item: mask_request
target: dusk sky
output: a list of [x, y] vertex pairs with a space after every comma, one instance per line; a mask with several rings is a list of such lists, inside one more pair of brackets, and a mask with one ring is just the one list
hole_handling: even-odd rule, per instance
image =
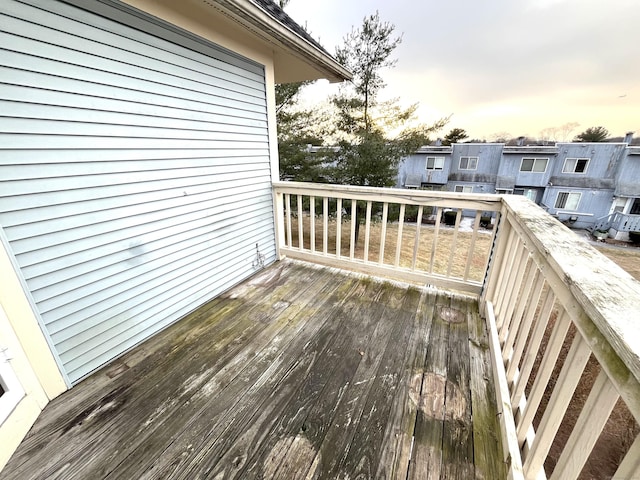
[[[420, 103], [419, 120], [426, 123], [451, 115], [451, 119], [441, 134], [455, 127], [464, 128], [472, 138], [492, 140], [497, 133], [507, 133], [514, 137], [525, 135], [537, 138], [543, 129], [574, 122], [579, 124], [564, 141], [589, 127], [603, 125], [614, 136], [622, 136], [629, 130], [640, 136], [640, 0], [448, 0], [444, 1], [388, 0], [291, 0], [285, 11], [306, 29], [332, 54], [353, 26], [360, 26], [364, 17], [378, 10], [382, 20], [393, 23], [404, 41], [395, 51], [396, 67], [382, 73], [387, 85], [382, 98], [400, 97], [402, 104]], [[306, 93], [307, 98], [321, 100], [335, 88], [325, 82]]]

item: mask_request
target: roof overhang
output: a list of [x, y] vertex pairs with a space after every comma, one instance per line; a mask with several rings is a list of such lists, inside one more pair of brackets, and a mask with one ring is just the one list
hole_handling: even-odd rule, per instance
[[207, 5], [220, 10], [233, 20], [241, 25], [264, 42], [268, 43], [274, 52], [276, 83], [284, 83], [325, 78], [332, 82], [338, 82], [351, 79], [352, 74], [323, 49], [304, 37], [289, 26], [280, 21], [264, 8], [250, 0], [201, 0]]

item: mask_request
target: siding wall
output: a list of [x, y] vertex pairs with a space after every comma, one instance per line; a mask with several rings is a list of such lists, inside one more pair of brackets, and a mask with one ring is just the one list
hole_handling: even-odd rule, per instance
[[628, 147], [626, 150], [626, 154], [624, 160], [618, 169], [616, 177], [616, 188], [615, 195], [622, 197], [640, 197], [640, 147]]
[[[445, 185], [448, 177], [451, 165], [451, 156], [450, 152], [425, 155], [425, 154], [417, 153], [406, 158], [399, 164], [399, 181], [398, 186], [404, 186], [408, 176], [420, 176], [421, 182], [440, 185]], [[426, 170], [427, 157], [444, 157], [444, 164], [442, 170]]]
[[[503, 144], [454, 144], [451, 159], [451, 168], [449, 176], [449, 184], [465, 182], [475, 182], [487, 185], [495, 185], [503, 148]], [[478, 157], [477, 170], [460, 170], [460, 158], [464, 156]], [[495, 193], [492, 190], [487, 193]]]
[[[499, 168], [499, 176], [506, 178], [514, 179], [514, 185], [517, 187], [544, 187], [548, 184], [548, 180], [554, 167], [553, 166], [557, 161], [556, 154], [544, 152], [542, 153], [533, 152], [531, 153], [519, 153], [511, 154], [503, 153], [503, 158]], [[547, 167], [545, 172], [521, 172], [522, 158], [539, 158], [548, 159]]]
[[[531, 190], [535, 193], [535, 202], [574, 228], [590, 228], [600, 218], [609, 214], [620, 199], [628, 199], [625, 209], [625, 213], [629, 210], [633, 198], [640, 197], [640, 148], [623, 143], [559, 143], [555, 145], [523, 146], [505, 146], [501, 144], [478, 143], [474, 144], [453, 144], [450, 154], [445, 154], [445, 171], [438, 172], [439, 180], [446, 181], [446, 190], [453, 191], [457, 185], [473, 187], [473, 193], [493, 193], [496, 189], [513, 190], [516, 195]], [[441, 155], [441, 146], [421, 147], [416, 153], [400, 161], [398, 187], [402, 187], [405, 176], [423, 171], [426, 157]], [[558, 192], [582, 193], [577, 210], [559, 209], [554, 208]], [[548, 162], [546, 172], [520, 172], [522, 158], [547, 158]], [[562, 172], [566, 158], [588, 158], [589, 162], [585, 173]], [[478, 156], [477, 170], [459, 170], [461, 156]]]
[[[613, 190], [599, 190], [570, 187], [563, 187], [553, 186], [546, 189], [541, 203], [548, 207], [548, 212], [553, 215], [557, 215], [559, 220], [566, 221], [572, 218], [578, 218], [575, 221], [571, 220], [569, 224], [573, 228], [588, 228], [601, 217], [608, 215], [613, 196]], [[555, 204], [559, 192], [563, 192], [580, 193], [580, 200], [577, 208], [573, 210], [565, 208], [556, 209]]]
[[[275, 260], [272, 200], [264, 68], [219, 48], [192, 50], [59, 2], [20, 2], [9, 0], [0, 3], [0, 179], [0, 222], [59, 360], [72, 383], [256, 271], [257, 247], [267, 264]], [[144, 28], [144, 20], [131, 18], [137, 28]]]

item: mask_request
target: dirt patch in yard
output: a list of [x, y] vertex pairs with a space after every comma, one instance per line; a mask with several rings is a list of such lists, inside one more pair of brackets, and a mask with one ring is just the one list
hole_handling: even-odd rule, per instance
[[[640, 431], [640, 427], [623, 401], [619, 399], [610, 415], [594, 448], [579, 476], [579, 480], [611, 479]], [[595, 358], [591, 355], [574, 393], [544, 464], [547, 479], [551, 475], [574, 428], [601, 369]], [[547, 406], [576, 333], [576, 328], [572, 325], [569, 329], [543, 397], [540, 403], [540, 407], [534, 420], [534, 428], [538, 428]], [[553, 311], [542, 342], [538, 351], [535, 366], [525, 391], [529, 397], [535, 376], [546, 350], [552, 330], [557, 320], [557, 311]]]
[[626, 242], [621, 242], [621, 244], [612, 244], [608, 243], [604, 244], [594, 244], [593, 246], [599, 251], [613, 261], [630, 274], [636, 279], [640, 281], [640, 248], [632, 246]]

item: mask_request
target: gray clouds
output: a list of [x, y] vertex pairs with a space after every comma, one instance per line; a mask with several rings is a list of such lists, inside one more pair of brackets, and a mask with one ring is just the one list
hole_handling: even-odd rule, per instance
[[[312, 2], [293, 0], [287, 10], [292, 17], [305, 25], [331, 52], [353, 25], [359, 26], [364, 16], [379, 10], [382, 19], [392, 22], [404, 40], [396, 52], [397, 67], [385, 75], [388, 85], [388, 96], [401, 96], [408, 104], [418, 100], [423, 107], [420, 112], [437, 117], [455, 113], [450, 125], [464, 128], [476, 137], [517, 127], [528, 131], [512, 132], [536, 134], [543, 128], [575, 120], [583, 126], [604, 125], [614, 134], [620, 135], [629, 129], [640, 129], [640, 65], [635, 57], [640, 43], [640, 3], [635, 0], [610, 0], [606, 2], [591, 0], [456, 0], [444, 2], [420, 2], [405, 0], [390, 2], [360, 0]], [[488, 114], [482, 122], [482, 109]], [[422, 118], [430, 122], [436, 118]]]

